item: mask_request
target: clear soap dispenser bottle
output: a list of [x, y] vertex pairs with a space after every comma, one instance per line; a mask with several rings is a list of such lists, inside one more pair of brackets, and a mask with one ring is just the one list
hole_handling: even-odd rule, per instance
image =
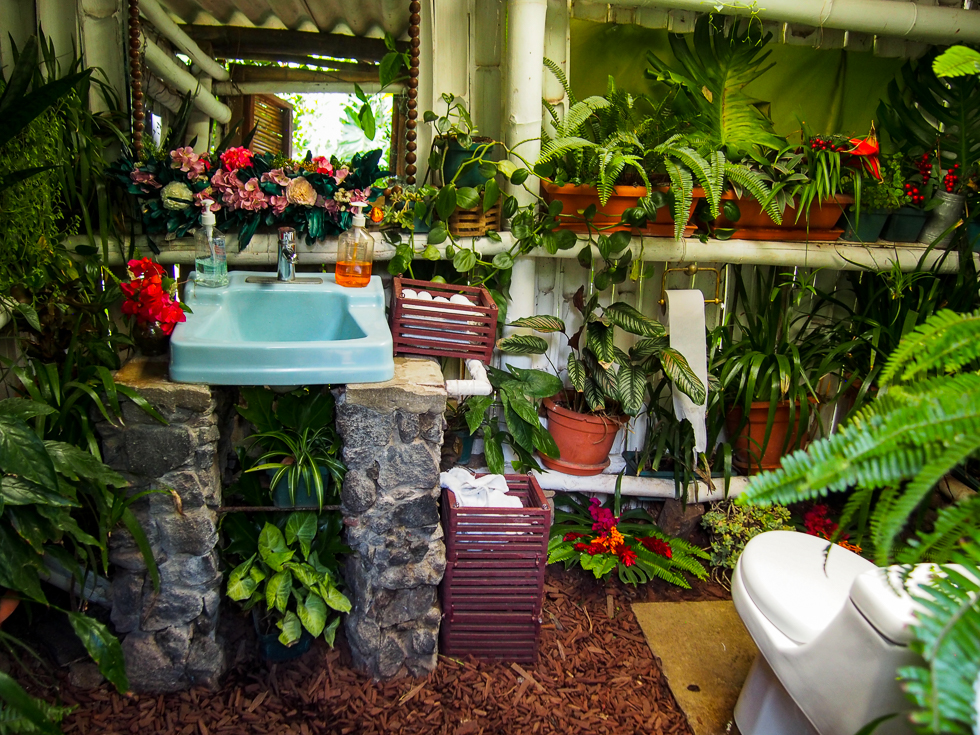
[[336, 265], [335, 278], [338, 284], [347, 287], [365, 287], [369, 284], [372, 268], [375, 241], [373, 236], [365, 230], [365, 219], [362, 210], [366, 203], [355, 202], [350, 205], [357, 210], [353, 216], [353, 227], [341, 234], [338, 240], [338, 261]]
[[210, 287], [218, 287], [227, 286], [229, 282], [227, 271], [227, 266], [224, 235], [215, 227], [216, 219], [214, 214], [210, 209], [212, 200], [203, 200], [204, 207], [201, 217], [202, 227], [197, 230], [195, 237], [196, 253], [195, 257], [196, 275], [195, 281], [198, 285]]

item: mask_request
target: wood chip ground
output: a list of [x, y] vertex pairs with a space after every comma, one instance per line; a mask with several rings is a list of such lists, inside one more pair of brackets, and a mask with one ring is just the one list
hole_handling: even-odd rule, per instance
[[[677, 705], [631, 611], [632, 599], [668, 599], [678, 594], [661, 585], [634, 591], [616, 581], [600, 583], [584, 572], [549, 568], [546, 580], [543, 635], [537, 665], [441, 658], [437, 671], [425, 679], [406, 678], [386, 683], [374, 682], [352, 670], [345, 642], [340, 637], [333, 651], [319, 640], [311, 651], [295, 661], [272, 666], [253, 661], [242, 662], [226, 676], [218, 692], [199, 688], [176, 694], [155, 696], [121, 695], [107, 686], [88, 692], [71, 688], [66, 676], [60, 674], [59, 689], [62, 702], [79, 706], [64, 722], [64, 733], [110, 735], [129, 733], [177, 735], [227, 735], [238, 733], [371, 735], [389, 733], [416, 735], [435, 733], [452, 735], [584, 733], [613, 735], [674, 733], [688, 735], [691, 731]], [[692, 594], [709, 598], [723, 595], [714, 589]], [[230, 605], [224, 615], [236, 614]]]

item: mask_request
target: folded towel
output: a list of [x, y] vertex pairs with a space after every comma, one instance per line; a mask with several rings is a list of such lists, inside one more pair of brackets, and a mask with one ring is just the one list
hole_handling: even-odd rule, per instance
[[509, 508], [520, 508], [524, 506], [519, 498], [507, 494], [508, 487], [505, 478], [501, 475], [488, 474], [478, 478], [463, 468], [457, 467], [440, 474], [441, 486], [453, 491], [460, 506], [465, 507]]

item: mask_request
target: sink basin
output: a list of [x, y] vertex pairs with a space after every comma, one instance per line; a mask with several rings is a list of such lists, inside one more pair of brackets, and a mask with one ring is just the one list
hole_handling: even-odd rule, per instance
[[274, 386], [382, 382], [393, 377], [392, 337], [384, 315], [384, 296], [379, 276], [373, 276], [365, 288], [346, 288], [336, 284], [333, 274], [305, 275], [289, 283], [276, 282], [274, 273], [231, 271], [227, 288], [198, 287], [193, 272], [185, 288], [184, 301], [194, 312], [187, 314], [187, 321], [176, 326], [171, 339], [170, 376], [172, 381], [221, 385], [265, 385]]

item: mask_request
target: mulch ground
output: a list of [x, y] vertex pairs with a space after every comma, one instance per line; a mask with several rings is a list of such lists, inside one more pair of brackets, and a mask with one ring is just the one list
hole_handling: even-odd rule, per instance
[[603, 583], [578, 569], [567, 572], [554, 566], [548, 568], [543, 633], [536, 666], [440, 657], [438, 669], [426, 678], [377, 683], [351, 669], [348, 648], [340, 635], [335, 650], [318, 641], [310, 652], [292, 662], [272, 666], [253, 660], [240, 661], [228, 674], [217, 692], [201, 688], [164, 696], [121, 695], [106, 685], [88, 692], [72, 687], [65, 673], [58, 674], [61, 701], [79, 707], [63, 723], [64, 733], [164, 733], [168, 735], [214, 735], [230, 733], [329, 733], [367, 735], [386, 733], [471, 735], [510, 733], [525, 735], [578, 732], [621, 734], [691, 733], [632, 613], [630, 602], [723, 598], [728, 594], [716, 584], [699, 584], [690, 592], [655, 582], [635, 590], [615, 580]]

